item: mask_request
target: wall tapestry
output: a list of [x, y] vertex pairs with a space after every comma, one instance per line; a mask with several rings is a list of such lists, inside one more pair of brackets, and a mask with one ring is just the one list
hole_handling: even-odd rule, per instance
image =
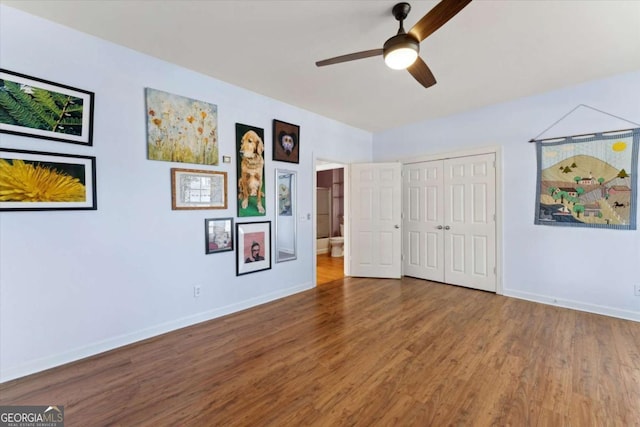
[[636, 230], [637, 194], [638, 148], [640, 136], [640, 128], [630, 130], [582, 136], [575, 136], [549, 141], [536, 141], [538, 169], [535, 224], [631, 230]]
[[218, 165], [218, 117], [216, 105], [164, 92], [146, 87], [147, 130], [148, 159], [155, 160], [211, 165]]

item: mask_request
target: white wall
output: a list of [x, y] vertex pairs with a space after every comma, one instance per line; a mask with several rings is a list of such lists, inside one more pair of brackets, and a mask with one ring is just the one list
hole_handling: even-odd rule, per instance
[[[268, 271], [236, 277], [234, 252], [204, 255], [204, 218], [236, 216], [235, 122], [261, 127], [265, 130], [266, 153], [267, 217], [245, 218], [241, 221], [275, 220], [274, 168], [279, 167], [298, 171], [298, 216], [313, 212], [313, 151], [319, 156], [362, 162], [371, 161], [371, 134], [58, 25], [0, 5], [0, 61], [2, 68], [95, 92], [94, 147], [0, 134], [1, 147], [97, 156], [98, 211], [0, 212], [0, 381], [4, 381], [161, 333], [307, 289], [313, 285], [313, 221], [298, 220], [298, 260], [275, 265]], [[213, 167], [146, 160], [144, 91], [146, 86], [218, 105], [220, 155], [231, 155], [234, 162]], [[208, 168], [228, 172], [229, 209], [221, 211], [172, 211], [170, 193], [170, 167]], [[274, 118], [301, 125], [301, 156], [299, 165], [271, 161], [271, 126]], [[193, 285], [202, 285], [202, 296], [193, 298]]]
[[[640, 230], [628, 231], [540, 226], [533, 225], [536, 188], [536, 156], [534, 144], [527, 143], [581, 103], [587, 106], [579, 108], [542, 136], [550, 137], [629, 128], [635, 126], [593, 110], [589, 106], [640, 124], [640, 72], [635, 72], [440, 119], [422, 122], [376, 134], [373, 139], [374, 161], [401, 159], [488, 146], [500, 146], [503, 154], [503, 294], [631, 319], [640, 320], [640, 297], [634, 296], [633, 286], [640, 283]], [[492, 85], [488, 86], [477, 90], [490, 90]]]

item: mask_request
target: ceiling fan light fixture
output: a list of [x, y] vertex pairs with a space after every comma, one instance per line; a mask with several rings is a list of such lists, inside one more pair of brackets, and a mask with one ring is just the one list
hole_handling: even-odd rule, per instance
[[399, 34], [386, 41], [383, 50], [383, 54], [386, 65], [391, 69], [400, 70], [405, 69], [414, 63], [418, 56], [419, 50], [419, 44], [417, 41], [407, 34]]

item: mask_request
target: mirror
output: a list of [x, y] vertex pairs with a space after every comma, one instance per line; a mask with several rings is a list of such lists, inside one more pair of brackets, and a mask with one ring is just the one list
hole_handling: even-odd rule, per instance
[[275, 225], [276, 243], [276, 249], [275, 254], [276, 263], [294, 260], [297, 258], [297, 251], [296, 247], [297, 235], [296, 218], [296, 172], [288, 170], [276, 169], [276, 209], [277, 209]]

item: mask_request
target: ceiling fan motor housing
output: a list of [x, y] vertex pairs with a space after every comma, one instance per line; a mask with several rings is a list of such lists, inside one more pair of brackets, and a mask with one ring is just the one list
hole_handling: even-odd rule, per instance
[[415, 59], [419, 53], [419, 42], [412, 36], [410, 34], [402, 33], [403, 34], [398, 34], [392, 37], [386, 41], [383, 47], [383, 54], [386, 64], [395, 69], [405, 69], [407, 65], [395, 67], [390, 64], [387, 58], [389, 55], [395, 52], [397, 53], [402, 50], [408, 49], [414, 51], [415, 51], [415, 57], [412, 58]]
[[[399, 22], [399, 29], [397, 34], [386, 41], [383, 47], [383, 56], [388, 66], [394, 69], [403, 69], [412, 63], [419, 53], [419, 41], [413, 36], [406, 33], [403, 26], [403, 22], [406, 18], [411, 9], [409, 3], [403, 2], [395, 5], [392, 10], [392, 14]], [[389, 55], [396, 56], [396, 58], [389, 57]]]

